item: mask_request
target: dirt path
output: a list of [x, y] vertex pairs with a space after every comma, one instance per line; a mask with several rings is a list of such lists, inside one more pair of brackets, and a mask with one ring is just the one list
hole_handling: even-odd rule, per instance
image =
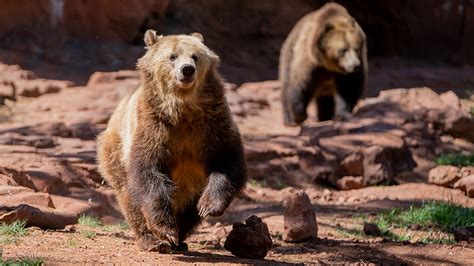
[[[344, 230], [360, 230], [364, 219], [356, 218], [388, 210], [393, 207], [405, 207], [426, 200], [452, 199], [467, 206], [474, 207], [474, 201], [453, 190], [425, 184], [414, 184], [397, 186], [369, 188], [347, 192], [332, 191], [329, 197], [321, 198], [322, 192], [315, 190], [307, 190], [314, 205], [318, 221], [318, 239], [306, 243], [290, 244], [281, 241], [283, 226], [282, 208], [280, 202], [282, 193], [275, 190], [250, 186], [246, 191], [247, 197], [236, 200], [222, 218], [207, 220], [189, 240], [190, 251], [182, 254], [165, 255], [141, 252], [136, 248], [132, 233], [115, 226], [89, 227], [82, 225], [74, 226], [75, 230], [46, 231], [36, 228], [29, 228], [27, 237], [20, 237], [18, 243], [3, 245], [3, 258], [30, 257], [45, 258], [48, 263], [113, 263], [129, 264], [133, 263], [166, 265], [167, 264], [194, 263], [203, 264], [211, 263], [236, 264], [300, 264], [319, 263], [323, 264], [344, 263], [407, 264], [427, 264], [440, 263], [469, 265], [474, 257], [474, 245], [448, 245], [392, 242], [379, 237], [357, 237], [345, 235]], [[225, 236], [231, 229], [231, 224], [254, 213], [263, 218], [268, 225], [274, 244], [265, 260], [249, 260], [236, 258], [222, 248]], [[364, 194], [371, 194], [371, 199], [355, 203], [345, 200], [356, 195], [360, 195], [362, 200]], [[88, 238], [91, 231], [97, 234]], [[425, 190], [427, 194], [417, 193]]]

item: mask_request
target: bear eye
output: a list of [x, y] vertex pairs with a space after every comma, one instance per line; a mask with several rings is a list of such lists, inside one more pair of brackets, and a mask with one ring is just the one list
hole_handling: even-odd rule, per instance
[[339, 53], [341, 56], [345, 54], [348, 50], [347, 48], [343, 48], [339, 50]]
[[172, 61], [176, 60], [177, 56], [176, 54], [172, 54], [170, 57], [171, 62]]
[[196, 62], [198, 59], [197, 55], [194, 54], [190, 57]]

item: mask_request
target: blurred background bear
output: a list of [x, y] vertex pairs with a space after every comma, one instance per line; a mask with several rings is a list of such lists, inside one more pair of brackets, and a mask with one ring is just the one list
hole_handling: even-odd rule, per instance
[[[127, 264], [226, 263], [253, 264], [265, 263], [342, 264], [472, 264], [474, 210], [474, 0], [258, 0], [0, 0], [0, 261], [28, 259], [32, 263]], [[241, 136], [248, 182], [220, 217], [206, 217], [186, 240], [190, 252], [164, 255], [138, 253], [132, 228], [121, 213], [112, 184], [99, 174], [97, 162], [97, 136], [104, 132], [120, 100], [136, 91], [145, 72], [137, 71], [136, 62], [148, 52], [143, 37], [147, 29], [155, 30], [158, 35], [202, 33], [206, 46], [221, 58], [215, 73], [223, 77], [221, 93], [227, 104], [219, 105], [205, 100], [212, 110], [223, 110], [231, 116]], [[188, 161], [189, 148], [209, 157], [217, 140], [234, 140], [221, 136], [190, 135], [193, 131], [184, 129], [172, 139], [186, 140], [181, 158]], [[201, 126], [207, 132], [229, 127], [221, 117], [210, 115], [211, 122]], [[219, 166], [232, 165], [241, 157], [220, 155]], [[117, 172], [117, 148], [105, 156]], [[143, 196], [140, 189], [159, 190], [160, 186], [136, 185], [135, 196]], [[190, 228], [197, 219], [184, 215], [185, 227]], [[191, 167], [184, 163], [179, 172], [192, 173]], [[244, 260], [230, 255], [253, 257], [267, 260]], [[188, 109], [185, 120], [200, 114]], [[143, 150], [156, 150], [151, 141]], [[158, 175], [152, 166], [146, 169], [153, 175]], [[184, 182], [194, 188], [201, 185]], [[217, 194], [232, 191], [224, 188]], [[190, 122], [191, 130], [199, 126]], [[143, 211], [135, 207], [134, 214]]]

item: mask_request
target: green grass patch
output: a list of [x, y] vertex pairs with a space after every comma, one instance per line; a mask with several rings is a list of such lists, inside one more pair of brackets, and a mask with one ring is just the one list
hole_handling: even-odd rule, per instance
[[470, 107], [469, 111], [472, 116], [474, 116], [474, 106]]
[[461, 167], [466, 166], [474, 166], [474, 154], [468, 154], [470, 155], [462, 154], [444, 154], [440, 156], [439, 156], [437, 160], [436, 161], [437, 165], [453, 165]]
[[449, 203], [441, 202], [427, 202], [429, 203], [424, 203], [419, 207], [410, 206], [408, 210], [393, 209], [389, 212], [380, 214], [376, 220], [377, 224], [381, 230], [396, 226], [405, 228], [414, 225], [418, 225], [423, 229], [427, 229], [433, 227], [438, 228], [446, 232], [451, 232], [455, 227], [464, 226], [474, 226], [474, 209], [467, 208]]
[[104, 230], [109, 232], [124, 231], [129, 230], [130, 228], [128, 224], [124, 221], [121, 222], [116, 224], [110, 225], [106, 225], [104, 226]]
[[86, 215], [82, 214], [84, 215], [81, 215], [78, 221], [79, 224], [88, 226], [93, 227], [99, 227], [103, 226], [103, 223], [97, 218], [92, 216]]
[[44, 265], [45, 261], [43, 258], [34, 258], [25, 257], [21, 258], [5, 260], [0, 259], [0, 266], [37, 266]]
[[122, 230], [129, 230], [130, 228], [127, 222], [123, 221], [117, 224], [117, 226]]
[[366, 236], [361, 230], [353, 229], [349, 229], [341, 227], [336, 227], [335, 230], [341, 235], [345, 237], [350, 238], [362, 239], [366, 237]]
[[93, 231], [82, 231], [81, 233], [85, 238], [92, 239], [96, 237], [97, 235], [97, 233]]
[[265, 180], [249, 179], [248, 181], [248, 185], [249, 184], [256, 187], [267, 187], [278, 190], [281, 190], [287, 187], [289, 185], [279, 180], [276, 181], [270, 184]]
[[431, 243], [432, 244], [447, 244], [451, 245], [457, 243], [452, 235], [448, 237], [438, 237], [426, 236], [420, 239], [420, 242], [427, 244]]
[[75, 247], [77, 245], [76, 241], [72, 238], [68, 238], [68, 240], [66, 242], [66, 246], [71, 247]]
[[[455, 227], [470, 226], [474, 226], [474, 209], [443, 202], [427, 202], [418, 207], [414, 206], [404, 210], [398, 209], [393, 209], [388, 212], [379, 214], [375, 217], [375, 221], [385, 237], [394, 241], [409, 241], [414, 239], [419, 242], [425, 243], [454, 244], [454, 239], [452, 232]], [[416, 227], [415, 231], [410, 229], [412, 225]], [[418, 229], [422, 231], [417, 233]]]
[[27, 230], [25, 227], [27, 223], [27, 221], [23, 220], [17, 220], [10, 224], [4, 223], [5, 222], [0, 223], [0, 243], [7, 244], [15, 244], [19, 242], [18, 237], [26, 236], [27, 234]]
[[5, 222], [0, 223], [0, 235], [5, 236], [13, 236], [18, 237], [25, 236], [27, 235], [27, 231], [25, 227], [28, 221], [24, 220], [17, 220], [10, 224], [4, 223]]

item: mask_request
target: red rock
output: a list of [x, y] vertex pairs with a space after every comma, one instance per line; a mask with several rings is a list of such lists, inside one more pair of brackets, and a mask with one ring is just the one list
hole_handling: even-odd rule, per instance
[[307, 194], [302, 190], [289, 192], [283, 203], [285, 209], [284, 214], [284, 219], [283, 240], [289, 242], [299, 242], [309, 240], [317, 237], [317, 232], [318, 230], [316, 218], [313, 207]]
[[337, 180], [337, 187], [341, 190], [347, 190], [358, 189], [366, 187], [366, 186], [364, 183], [364, 178], [361, 176], [345, 176]]
[[43, 192], [56, 194], [61, 193], [65, 193], [68, 189], [65, 183], [61, 177], [62, 173], [54, 166], [47, 165], [40, 168], [26, 168], [25, 172], [30, 176], [33, 183], [38, 190], [39, 191]]
[[453, 187], [453, 186], [461, 177], [460, 170], [458, 167], [446, 165], [447, 166], [438, 166], [430, 170], [428, 176], [428, 180], [430, 183], [446, 187]]
[[345, 158], [343, 159], [339, 165], [338, 174], [344, 176], [346, 175], [351, 176], [360, 176], [364, 175], [364, 170], [363, 166], [364, 158], [363, 154], [361, 152], [357, 151], [349, 155]]
[[455, 183], [453, 187], [459, 189], [460, 189], [466, 193], [466, 195], [472, 198], [474, 198], [474, 175], [469, 175], [471, 176], [464, 177]]
[[18, 220], [27, 220], [27, 226], [36, 226], [45, 229], [63, 229], [66, 225], [75, 224], [77, 223], [79, 217], [77, 214], [73, 214], [56, 210], [51, 208], [43, 207], [38, 207], [30, 205], [25, 204], [21, 204], [16, 206], [0, 206], [0, 222], [11, 223]]
[[14, 87], [15, 85], [17, 95], [25, 97], [38, 97], [42, 95], [52, 93], [56, 93], [60, 92], [64, 88], [70, 87], [74, 84], [72, 82], [60, 81], [55, 81], [39, 79], [35, 79], [33, 80], [18, 80], [14, 81]]
[[95, 211], [93, 206], [94, 205], [85, 200], [77, 199], [74, 198], [56, 195], [50, 195], [51, 198], [56, 209], [73, 213], [81, 215], [82, 214], [92, 214], [101, 213]]
[[4, 105], [6, 99], [7, 100], [15, 101], [16, 99], [16, 89], [14, 85], [12, 84], [0, 84], [0, 105]]
[[56, 146], [55, 140], [48, 136], [39, 136], [35, 135], [31, 136], [25, 136], [15, 133], [8, 133], [0, 135], [0, 144], [7, 145], [21, 145], [32, 146], [38, 148], [50, 148]]
[[253, 215], [246, 220], [246, 224], [240, 223], [235, 223], [232, 230], [227, 237], [224, 245], [225, 249], [229, 251], [234, 255], [241, 258], [259, 259], [263, 259], [272, 246], [272, 241], [266, 224], [258, 217]]
[[158, 23], [162, 20], [165, 11], [168, 5], [169, 0], [149, 1], [132, 1], [118, 2], [111, 0], [101, 1], [64, 1], [64, 13], [63, 22], [66, 32], [71, 36], [76, 38], [95, 39], [110, 41], [122, 41], [131, 42], [144, 35], [139, 29], [159, 28]]
[[0, 202], [5, 205], [10, 206], [14, 206], [20, 204], [28, 204], [37, 206], [42, 207], [46, 207], [55, 208], [52, 200], [48, 193], [34, 192], [33, 191], [29, 192], [25, 192], [12, 194], [3, 194], [0, 187]]
[[37, 187], [35, 186], [30, 177], [23, 171], [7, 167], [0, 166], [0, 180], [2, 180], [2, 184], [7, 185], [15, 185], [21, 187], [26, 187], [34, 191], [38, 191]]
[[139, 79], [139, 73], [136, 71], [125, 70], [121, 70], [117, 72], [96, 72], [91, 75], [88, 81], [87, 86], [87, 87], [91, 87], [96, 86], [100, 84], [106, 84], [111, 83], [118, 80], [118, 81], [126, 79]]
[[461, 178], [462, 177], [466, 177], [470, 175], [474, 174], [474, 166], [469, 166], [471, 167], [462, 167], [460, 171]]
[[20, 186], [2, 185], [0, 185], [0, 195], [3, 196], [15, 195], [23, 193], [31, 192], [35, 192], [31, 189], [26, 187]]
[[[27, 0], [19, 0], [17, 1], [2, 1], [2, 7], [0, 10], [0, 35], [3, 36], [10, 33], [11, 34], [15, 31], [24, 31], [24, 29], [29, 29], [39, 35], [39, 33], [44, 34], [50, 27], [50, 19], [51, 13], [49, 9], [50, 5], [50, 0], [39, 0], [35, 1]], [[24, 33], [20, 35], [23, 39], [24, 35], [29, 35]], [[35, 34], [29, 33], [30, 36]]]

